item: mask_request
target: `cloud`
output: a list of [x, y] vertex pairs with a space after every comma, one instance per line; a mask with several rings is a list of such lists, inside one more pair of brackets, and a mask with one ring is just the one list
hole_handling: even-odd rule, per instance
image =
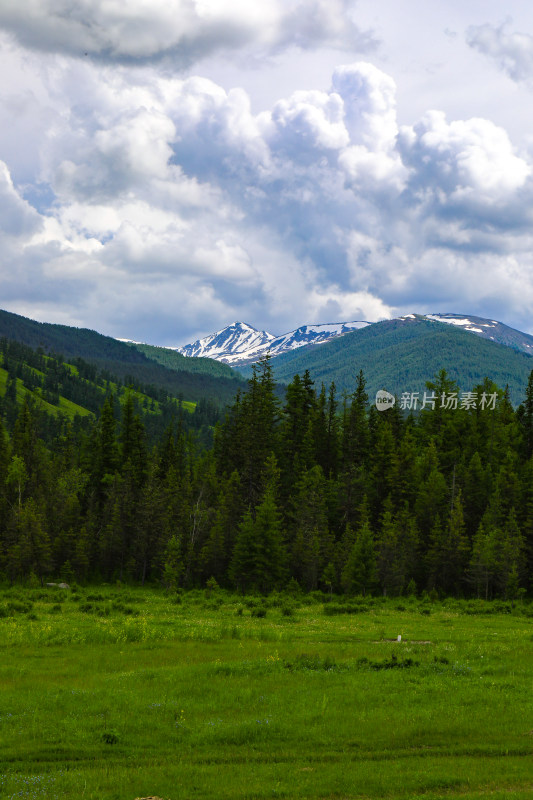
[[479, 26], [470, 26], [467, 30], [466, 40], [469, 46], [486, 56], [495, 62], [499, 69], [506, 73], [512, 80], [518, 83], [524, 82], [529, 83], [533, 78], [533, 36], [519, 32], [509, 32], [505, 29], [509, 26], [505, 24], [497, 27], [487, 23]]
[[14, 187], [10, 173], [6, 164], [0, 160], [0, 232], [4, 237], [19, 238], [30, 236], [40, 228], [40, 221], [38, 213], [21, 197]]
[[[512, 206], [517, 223], [524, 218], [518, 206], [531, 173], [531, 166], [522, 158], [516, 155], [506, 132], [488, 120], [480, 119], [459, 120], [448, 123], [443, 112], [428, 112], [416, 125], [403, 127], [399, 135], [398, 148], [404, 164], [411, 169], [408, 192], [411, 202], [420, 206], [430, 206], [434, 215], [463, 218], [466, 225], [470, 222], [477, 224], [483, 219], [497, 225], [497, 216]], [[508, 225], [510, 221], [504, 217], [501, 224]], [[529, 218], [529, 211], [524, 210]]]
[[[391, 77], [368, 63], [356, 62], [335, 68], [329, 89], [308, 89], [283, 96], [266, 111], [254, 114], [249, 96], [241, 88], [228, 91], [205, 77], [175, 77], [148, 67], [139, 69], [58, 58], [43, 71], [30, 59], [28, 68], [38, 73], [31, 105], [42, 124], [34, 133], [33, 171], [18, 181], [0, 169], [1, 242], [18, 274], [0, 276], [0, 290], [10, 309], [46, 320], [93, 327], [107, 334], [178, 345], [241, 318], [279, 334], [305, 323], [359, 318], [373, 320], [412, 310], [465, 311], [507, 319], [527, 329], [533, 292], [532, 177], [529, 157], [517, 152], [505, 130], [487, 119], [448, 119], [442, 111], [429, 111], [411, 125], [398, 125], [396, 87]], [[30, 113], [19, 119], [21, 135], [30, 128]], [[0, 146], [8, 132], [0, 128]]]
[[74, 5], [66, 0], [21, 0], [0, 5], [0, 25], [26, 47], [80, 58], [91, 57], [108, 63], [145, 64], [165, 61], [179, 68], [185, 68], [208, 56], [218, 53], [228, 55], [253, 48], [254, 58], [260, 59], [292, 47], [308, 50], [323, 46], [345, 49], [362, 53], [374, 48], [375, 42], [369, 33], [360, 31], [352, 20], [353, 0], [273, 0], [266, 3], [251, 3], [244, 0], [150, 0], [130, 0], [126, 3], [113, 3], [106, 0], [79, 0]]

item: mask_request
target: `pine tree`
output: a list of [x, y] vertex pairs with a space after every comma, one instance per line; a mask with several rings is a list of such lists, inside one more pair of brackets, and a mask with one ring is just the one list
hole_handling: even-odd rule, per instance
[[116, 425], [114, 413], [114, 398], [110, 395], [103, 404], [98, 423], [93, 432], [90, 449], [90, 480], [88, 484], [88, 489], [92, 496], [97, 514], [101, 512], [106, 501], [116, 473], [119, 467], [119, 454], [116, 436]]
[[16, 536], [16, 543], [12, 555], [12, 567], [14, 566], [19, 577], [27, 576], [31, 573], [36, 574], [42, 586], [45, 574], [49, 572], [52, 566], [50, 541], [46, 529], [42, 511], [31, 497], [24, 504], [15, 514]]
[[257, 588], [264, 593], [281, 587], [287, 575], [287, 557], [283, 539], [280, 516], [273, 490], [269, 487], [266, 492], [263, 500], [256, 510], [256, 515], [254, 523], [254, 529], [258, 544], [258, 558], [256, 566]]
[[241, 481], [238, 473], [234, 471], [228, 479], [223, 482], [218, 498], [216, 511], [209, 535], [200, 555], [201, 569], [202, 578], [214, 577], [221, 586], [227, 582], [227, 573], [235, 542], [235, 536], [244, 512], [242, 505]]
[[429, 572], [430, 586], [439, 589], [446, 594], [455, 594], [460, 593], [462, 583], [466, 576], [465, 569], [468, 562], [469, 548], [465, 532], [461, 493], [456, 495], [447, 523], [443, 526], [440, 525], [440, 518], [437, 516], [430, 538], [430, 545], [427, 557]]
[[345, 407], [344, 413], [342, 439], [343, 463], [345, 472], [366, 465], [369, 452], [370, 438], [367, 409], [368, 396], [365, 389], [366, 383], [362, 370], [357, 377], [355, 393], [353, 393], [349, 407]]
[[406, 502], [411, 510], [413, 509], [420, 483], [420, 473], [417, 442], [410, 424], [406, 429], [398, 447], [397, 452], [391, 466], [391, 474], [390, 481], [392, 492], [393, 507], [402, 508]]
[[465, 524], [467, 533], [470, 537], [478, 528], [488, 503], [490, 488], [490, 474], [484, 469], [479, 452], [477, 450], [471, 458], [465, 473], [464, 480], [464, 504]]
[[123, 470], [129, 462], [131, 466], [132, 476], [137, 493], [142, 487], [147, 477], [148, 465], [145, 430], [139, 416], [134, 413], [134, 403], [132, 397], [129, 393], [122, 409], [122, 426], [120, 440], [120, 460]]
[[325, 494], [325, 481], [321, 468], [317, 465], [301, 476], [296, 489], [296, 494], [293, 504], [294, 510], [292, 516], [292, 559], [293, 565], [292, 572], [301, 586], [310, 590], [317, 588], [319, 579], [327, 563], [334, 558], [334, 542], [329, 530]]
[[472, 548], [468, 572], [468, 580], [475, 585], [478, 598], [483, 594], [485, 599], [489, 599], [490, 594], [496, 569], [496, 556], [495, 549], [496, 541], [501, 535], [500, 531], [493, 529], [487, 531], [481, 521], [473, 539]]
[[27, 493], [36, 497], [46, 495], [48, 467], [48, 458], [44, 444], [39, 435], [39, 418], [27, 395], [20, 409], [14, 426], [12, 440], [12, 453], [23, 460], [27, 478]]
[[382, 511], [385, 499], [391, 497], [395, 489], [395, 482], [398, 477], [398, 459], [395, 439], [389, 422], [385, 414], [381, 414], [379, 422], [372, 438], [371, 472], [373, 520], [377, 521]]
[[276, 501], [277, 488], [276, 483], [276, 465], [275, 458], [271, 456], [267, 466], [271, 478], [268, 483], [262, 500], [255, 510], [255, 518], [250, 509], [245, 513], [237, 534], [230, 567], [230, 578], [241, 591], [252, 589], [265, 593], [281, 586], [284, 582], [287, 575], [287, 556], [283, 538], [280, 515]]
[[389, 495], [384, 505], [378, 540], [376, 545], [377, 553], [377, 572], [384, 595], [397, 595], [401, 593], [405, 581], [404, 560], [397, 526], [393, 517], [392, 503]]
[[164, 556], [162, 580], [166, 587], [175, 591], [179, 588], [184, 569], [181, 550], [181, 544], [178, 536], [174, 535], [169, 540], [166, 547]]
[[245, 513], [238, 529], [229, 570], [229, 577], [239, 591], [245, 592], [256, 587], [257, 577], [256, 573], [259, 554], [258, 542], [253, 518], [250, 508]]
[[523, 442], [522, 447], [524, 459], [529, 460], [533, 455], [533, 368], [530, 373], [526, 390], [524, 403], [519, 407], [518, 414], [518, 418], [522, 431]]
[[432, 532], [437, 519], [444, 519], [449, 509], [448, 502], [449, 495], [448, 488], [445, 478], [437, 467], [433, 467], [426, 479], [422, 481], [415, 503], [415, 512], [417, 527], [420, 533], [421, 551], [426, 552], [430, 544]]
[[373, 535], [368, 523], [364, 523], [356, 533], [355, 541], [346, 563], [342, 571], [341, 580], [344, 590], [348, 593], [358, 593], [364, 596], [376, 586], [376, 558]]
[[263, 475], [266, 462], [271, 453], [278, 451], [278, 426], [280, 414], [270, 362], [270, 357], [266, 356], [252, 368], [253, 372], [246, 393], [238, 396], [225, 421], [218, 429], [215, 442], [215, 457], [219, 473], [228, 475], [236, 469], [241, 477], [243, 495], [243, 504], [254, 509], [261, 497], [264, 481]]
[[502, 532], [502, 536], [495, 542], [495, 582], [498, 589], [505, 598], [514, 599], [523, 573], [524, 565], [524, 540], [516, 519], [514, 508], [511, 508]]

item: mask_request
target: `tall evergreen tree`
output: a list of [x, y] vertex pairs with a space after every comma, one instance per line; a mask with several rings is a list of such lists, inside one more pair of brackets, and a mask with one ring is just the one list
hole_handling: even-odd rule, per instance
[[348, 593], [358, 593], [364, 596], [375, 587], [377, 578], [376, 569], [376, 555], [373, 535], [368, 523], [364, 523], [356, 533], [355, 541], [341, 575], [341, 580], [344, 590]]
[[320, 466], [315, 466], [302, 475], [296, 489], [296, 495], [293, 502], [294, 507], [292, 527], [292, 572], [301, 586], [308, 590], [317, 589], [319, 579], [328, 563], [334, 559], [334, 541], [329, 530], [325, 494], [325, 480]]

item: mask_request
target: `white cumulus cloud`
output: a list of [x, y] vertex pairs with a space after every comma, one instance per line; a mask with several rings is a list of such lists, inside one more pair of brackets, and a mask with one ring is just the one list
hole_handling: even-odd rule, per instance
[[[0, 153], [7, 153], [0, 174], [0, 239], [16, 274], [0, 274], [0, 290], [8, 307], [38, 318], [94, 327], [108, 334], [174, 345], [241, 319], [279, 334], [304, 323], [363, 318], [373, 320], [412, 310], [460, 310], [509, 319], [527, 329], [533, 286], [532, 186], [531, 158], [516, 149], [504, 128], [485, 118], [449, 118], [441, 111], [429, 111], [409, 124], [399, 124], [396, 82], [383, 71], [361, 60], [337, 67], [321, 87], [282, 92], [269, 109], [254, 112], [252, 98], [241, 88], [228, 89], [202, 76], [172, 75], [149, 66], [138, 68], [49, 55], [26, 60], [26, 88], [35, 87], [17, 121], [18, 136], [34, 138], [29, 168], [13, 150], [10, 130], [0, 127]], [[112, 5], [96, 4], [94, 13], [111, 14]], [[275, 3], [267, 12], [275, 17], [286, 13]], [[243, 19], [268, 13], [254, 6]], [[190, 14], [205, 13], [197, 2]], [[325, 4], [315, 3], [321, 14], [328, 13]]]

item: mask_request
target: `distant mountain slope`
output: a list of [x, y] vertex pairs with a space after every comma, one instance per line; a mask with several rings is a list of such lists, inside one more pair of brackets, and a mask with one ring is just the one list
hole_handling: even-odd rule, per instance
[[[353, 321], [327, 324], [303, 325], [296, 329], [277, 337], [265, 331], [259, 331], [248, 324], [237, 322], [213, 334], [181, 348], [176, 348], [178, 352], [188, 357], [206, 357], [234, 366], [237, 370], [248, 364], [256, 362], [268, 352], [272, 357], [311, 345], [322, 344], [353, 331], [377, 324], [364, 321]], [[513, 349], [533, 355], [533, 336], [514, 329], [500, 322], [475, 316], [449, 313], [436, 313], [423, 315], [407, 314], [397, 319], [404, 320], [431, 320], [467, 331], [487, 340], [503, 344]]]
[[[335, 339], [316, 348], [308, 347], [272, 358], [273, 371], [277, 380], [288, 383], [296, 373], [302, 374], [307, 368], [317, 384], [334, 382], [340, 392], [352, 392], [360, 368], [364, 372], [370, 397], [380, 388], [399, 395], [404, 392], [424, 391], [426, 381], [431, 379], [443, 367], [452, 378], [458, 381], [461, 391], [469, 391], [487, 376], [503, 389], [508, 383], [513, 403], [522, 402], [529, 374], [533, 366], [533, 358], [503, 345], [471, 334], [455, 326], [420, 317], [410, 315], [405, 318], [375, 323], [360, 330]], [[243, 368], [243, 374], [249, 374], [249, 369]]]
[[246, 323], [237, 322], [213, 334], [188, 345], [178, 348], [178, 352], [189, 357], [206, 356], [234, 366], [238, 366], [255, 362], [264, 356], [267, 352], [274, 356], [309, 345], [319, 344], [371, 324], [364, 321], [352, 321], [354, 322], [329, 323], [303, 326], [277, 337], [265, 331], [259, 331]]
[[[453, 325], [489, 340], [494, 341], [520, 351], [533, 355], [533, 336], [517, 330], [497, 321], [470, 315], [463, 315], [447, 313], [422, 315], [422, 318], [433, 320]], [[403, 319], [416, 317], [418, 315], [406, 315]]]
[[163, 366], [178, 372], [187, 372], [225, 378], [242, 381], [242, 376], [228, 365], [212, 358], [202, 357], [188, 358], [176, 350], [171, 348], [138, 343], [127, 343], [138, 350], [151, 360], [155, 361]]
[[220, 403], [231, 403], [242, 382], [237, 378], [218, 377], [170, 369], [150, 359], [139, 350], [115, 339], [90, 330], [34, 321], [0, 309], [0, 336], [23, 343], [33, 348], [39, 348], [62, 355], [67, 359], [79, 357], [105, 370], [124, 381], [134, 380], [145, 386], [156, 386], [176, 396], [181, 396], [187, 400], [197, 401], [204, 398]]

